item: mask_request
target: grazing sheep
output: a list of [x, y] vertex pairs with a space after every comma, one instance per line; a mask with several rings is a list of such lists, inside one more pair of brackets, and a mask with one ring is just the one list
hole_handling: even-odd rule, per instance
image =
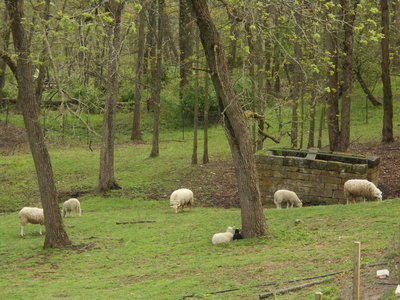
[[229, 242], [233, 240], [234, 228], [232, 227], [227, 227], [227, 228], [226, 232], [221, 233], [217, 233], [213, 235], [212, 240], [212, 244], [217, 244], [227, 242]]
[[34, 224], [39, 224], [40, 226], [39, 234], [42, 235], [42, 225], [44, 225], [44, 215], [43, 210], [42, 208], [30, 207], [25, 207], [20, 210], [19, 215], [21, 227], [20, 235], [24, 237], [24, 226], [29, 223]]
[[174, 210], [177, 214], [179, 209], [182, 211], [184, 206], [188, 206], [192, 207], [192, 206], [194, 202], [193, 193], [192, 191], [188, 189], [183, 188], [181, 189], [176, 190], [171, 194], [170, 199], [170, 205]]
[[75, 198], [71, 198], [63, 203], [63, 209], [62, 207], [63, 217], [66, 217], [67, 212], [70, 212], [75, 214], [78, 213], [80, 217], [81, 215], [81, 209], [79, 200]]
[[295, 206], [298, 207], [302, 207], [302, 202], [298, 197], [295, 192], [287, 190], [279, 190], [274, 193], [274, 202], [279, 210], [280, 209], [282, 208], [281, 206], [283, 202], [287, 202], [287, 208], [289, 208], [289, 202], [290, 204], [292, 209], [294, 205]]
[[233, 240], [236, 240], [243, 239], [243, 237], [241, 233], [240, 234], [240, 229], [235, 229], [235, 232], [233, 236]]
[[360, 197], [365, 203], [366, 199], [373, 200], [382, 201], [382, 192], [376, 187], [374, 183], [364, 179], [352, 179], [344, 182], [344, 191], [346, 199], [346, 204], [349, 204], [350, 201], [355, 202]]

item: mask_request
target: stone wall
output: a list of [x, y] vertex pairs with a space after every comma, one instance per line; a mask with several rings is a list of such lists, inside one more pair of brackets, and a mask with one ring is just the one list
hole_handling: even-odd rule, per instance
[[315, 151], [273, 150], [260, 155], [256, 155], [256, 161], [263, 204], [267, 206], [274, 206], [273, 201], [273, 195], [276, 190], [281, 189], [286, 189], [294, 191], [299, 197], [305, 205], [331, 204], [346, 203], [343, 190], [343, 183], [349, 179], [367, 179], [377, 184], [378, 178], [379, 157], [366, 157], [327, 153]]

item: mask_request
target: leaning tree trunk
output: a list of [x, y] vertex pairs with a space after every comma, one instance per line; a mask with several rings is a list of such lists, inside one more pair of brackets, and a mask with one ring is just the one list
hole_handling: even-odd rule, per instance
[[219, 106], [223, 117], [223, 121], [233, 158], [239, 190], [240, 198], [243, 233], [245, 237], [252, 237], [264, 235], [268, 232], [261, 202], [254, 156], [254, 150], [248, 125], [238, 98], [234, 91], [230, 78], [228, 69], [223, 50], [217, 30], [211, 18], [206, 0], [187, 0], [188, 5], [191, 7], [199, 28], [200, 36], [211, 73], [212, 80], [217, 94]]
[[6, 6], [10, 17], [15, 51], [19, 54], [17, 59], [18, 87], [18, 102], [21, 109], [32, 155], [34, 162], [37, 175], [40, 194], [45, 218], [46, 234], [44, 248], [64, 248], [71, 244], [64, 227], [58, 204], [57, 193], [51, 163], [40, 124], [39, 115], [39, 110], [35, 96], [35, 90], [33, 82], [33, 77], [32, 64], [30, 60], [30, 52], [28, 39], [23, 23], [24, 16], [22, 0], [6, 0]]
[[356, 78], [360, 85], [362, 89], [373, 106], [380, 106], [382, 105], [374, 96], [368, 87], [368, 86], [364, 80], [361, 73], [361, 67], [356, 65], [355, 72]]
[[119, 87], [119, 81], [118, 77], [119, 69], [119, 53], [121, 45], [120, 32], [120, 27], [122, 10], [124, 5], [124, 1], [111, 0], [106, 3], [106, 10], [110, 12], [111, 16], [113, 17], [113, 21], [108, 30], [109, 44], [109, 55], [108, 80], [106, 94], [106, 99], [104, 111], [103, 128], [100, 158], [99, 185], [98, 183], [97, 191], [104, 192], [114, 189], [119, 189], [120, 187], [117, 183], [114, 176], [114, 150], [115, 128], [116, 105]]
[[[145, 46], [145, 36], [146, 14], [145, 5], [139, 13], [138, 39], [138, 49], [136, 67], [136, 75], [135, 92], [134, 96], [135, 102], [133, 120], [132, 132], [131, 136], [131, 140], [135, 142], [142, 141], [141, 126], [141, 111], [142, 87], [143, 69]], [[143, 0], [143, 5], [147, 4]]]
[[390, 72], [389, 39], [389, 11], [388, 0], [380, 0], [381, 10], [381, 19], [382, 33], [384, 34], [384, 38], [381, 40], [382, 58], [381, 66], [382, 70], [383, 96], [384, 115], [383, 117], [382, 142], [386, 142], [389, 143], [394, 141], [393, 134], [393, 105], [391, 85]]

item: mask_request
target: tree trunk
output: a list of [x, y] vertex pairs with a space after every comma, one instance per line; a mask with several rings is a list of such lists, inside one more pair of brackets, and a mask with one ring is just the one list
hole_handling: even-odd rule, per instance
[[136, 75], [135, 92], [134, 96], [135, 102], [131, 138], [132, 141], [137, 142], [142, 141], [141, 126], [141, 109], [142, 91], [143, 69], [145, 46], [145, 36], [146, 14], [146, 2], [144, 1], [142, 2], [143, 6], [139, 14], [138, 34], [138, 38], [137, 45], [138, 49], [136, 67]]
[[165, 35], [167, 38], [166, 44], [168, 44], [170, 51], [173, 55], [172, 59], [172, 63], [176, 63], [179, 59], [179, 52], [174, 41], [174, 37], [172, 32], [171, 25], [169, 21], [169, 18], [165, 17], [164, 20], [165, 24], [164, 28], [165, 32]]
[[394, 141], [393, 134], [393, 104], [391, 84], [390, 71], [390, 58], [389, 43], [390, 39], [389, 22], [390, 17], [388, 4], [388, 0], [380, 0], [381, 12], [381, 19], [382, 33], [384, 34], [384, 38], [381, 40], [382, 58], [381, 66], [382, 70], [383, 96], [383, 106], [384, 110], [383, 119], [382, 138], [382, 142], [390, 143]]
[[325, 104], [323, 104], [323, 106], [321, 110], [320, 122], [319, 125], [318, 142], [318, 148], [322, 148], [322, 138], [323, 130], [325, 119], [325, 110], [326, 112]]
[[238, 98], [234, 91], [230, 78], [228, 69], [218, 32], [211, 18], [206, 0], [187, 0], [187, 4], [191, 6], [199, 28], [200, 36], [208, 63], [212, 75], [212, 79], [218, 98], [219, 107], [223, 116], [223, 121], [233, 158], [240, 196], [243, 235], [246, 237], [255, 237], [267, 234], [267, 228], [261, 202], [254, 156], [254, 148], [251, 142], [250, 132]]
[[303, 83], [301, 66], [302, 56], [303, 56], [301, 48], [300, 41], [303, 37], [302, 28], [301, 30], [302, 19], [301, 15], [297, 12], [295, 12], [295, 18], [296, 22], [295, 27], [296, 38], [294, 42], [294, 46], [295, 60], [292, 62], [293, 66], [293, 79], [291, 91], [292, 111], [291, 141], [291, 146], [296, 149], [299, 145], [298, 135], [298, 122], [299, 124], [298, 115], [298, 105], [302, 96]]
[[360, 67], [356, 67], [355, 73], [358, 81], [359, 82], [362, 89], [373, 106], [381, 106], [382, 104], [374, 97], [372, 93], [369, 89], [361, 74]]
[[192, 45], [193, 39], [193, 29], [191, 23], [190, 11], [188, 6], [185, 0], [179, 0], [179, 38], [180, 60], [180, 99], [182, 102], [183, 98], [184, 88], [188, 81], [187, 77], [191, 74], [192, 62], [191, 58], [193, 51]]
[[157, 41], [156, 62], [156, 66], [154, 70], [152, 70], [152, 76], [154, 85], [154, 89], [152, 95], [152, 99], [154, 102], [154, 115], [153, 132], [152, 147], [150, 157], [154, 158], [159, 156], [159, 136], [160, 114], [160, 106], [161, 102], [160, 100], [161, 86], [162, 64], [163, 44], [164, 12], [165, 0], [158, 0], [158, 26]]
[[156, 13], [157, 7], [157, 0], [150, 0], [147, 7], [149, 8], [147, 9], [148, 13], [147, 26], [148, 29], [146, 37], [146, 47], [144, 57], [144, 64], [143, 73], [147, 75], [148, 68], [152, 69], [155, 65], [156, 47], [156, 35], [157, 17]]
[[336, 30], [331, 32], [327, 32], [326, 41], [327, 39], [327, 49], [330, 53], [332, 65], [329, 66], [328, 71], [328, 83], [329, 91], [327, 96], [328, 110], [328, 128], [329, 142], [330, 150], [333, 151], [337, 150], [340, 131], [339, 130], [339, 115], [338, 82], [338, 49], [337, 44], [338, 40]]
[[307, 148], [312, 148], [314, 147], [315, 127], [315, 123], [316, 107], [316, 103], [315, 94], [314, 91], [311, 95], [312, 99], [311, 98], [310, 109], [309, 107], [310, 110], [309, 115], [310, 113], [309, 126], [309, 131]]
[[125, 1], [110, 0], [109, 2], [106, 2], [106, 11], [110, 12], [113, 21], [108, 28], [109, 50], [108, 73], [108, 80], [105, 98], [106, 98], [102, 131], [102, 139], [100, 155], [100, 162], [99, 183], [97, 189], [100, 192], [105, 192], [114, 189], [119, 189], [120, 187], [117, 183], [114, 176], [114, 150], [115, 128], [116, 105], [119, 88], [119, 53], [121, 45], [120, 32], [121, 16]]
[[24, 122], [32, 155], [34, 162], [37, 175], [39, 188], [45, 219], [46, 232], [44, 248], [63, 248], [72, 245], [64, 228], [63, 222], [58, 204], [57, 193], [49, 154], [46, 147], [39, 119], [39, 111], [34, 92], [33, 75], [32, 64], [30, 60], [30, 52], [28, 39], [23, 23], [24, 16], [22, 0], [6, 0], [6, 6], [11, 22], [11, 28], [13, 36], [14, 48], [18, 55], [17, 61], [18, 83], [18, 101], [23, 114]]
[[[2, 97], [2, 91], [4, 87], [5, 83], [6, 75], [6, 69], [7, 65], [5, 60], [0, 58], [0, 100]], [[5, 27], [3, 35], [1, 37], [1, 42], [0, 46], [6, 53], [8, 50], [10, 35], [10, 27], [7, 25]], [[8, 16], [7, 11], [4, 11], [4, 24], [7, 24], [8, 21]]]
[[205, 73], [204, 78], [205, 78], [204, 87], [205, 92], [204, 101], [204, 141], [203, 160], [203, 164], [207, 164], [209, 162], [208, 147], [208, 130], [209, 116], [208, 118], [209, 112], [209, 100], [208, 81], [208, 75], [209, 74]]
[[194, 106], [193, 127], [193, 135], [194, 133], [193, 142], [193, 150], [191, 163], [193, 164], [197, 164], [198, 162], [197, 150], [198, 148], [198, 126], [199, 104], [199, 70], [198, 72], [199, 66], [199, 42], [197, 36], [194, 38], [196, 39], [195, 44], [196, 65], [195, 76], [195, 97]]
[[341, 87], [342, 102], [341, 117], [341, 124], [340, 135], [337, 150], [344, 152], [346, 151], [350, 144], [350, 124], [351, 102], [350, 94], [352, 86], [353, 74], [353, 27], [356, 15], [355, 10], [359, 1], [355, 1], [353, 10], [350, 7], [350, 0], [342, 0], [341, 2], [343, 19], [344, 32], [343, 51], [344, 57], [342, 65], [342, 71], [343, 77]]

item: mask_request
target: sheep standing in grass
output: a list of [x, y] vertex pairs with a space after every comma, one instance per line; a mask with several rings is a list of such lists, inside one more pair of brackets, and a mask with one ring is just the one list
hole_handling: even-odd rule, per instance
[[63, 203], [63, 207], [62, 211], [63, 213], [63, 217], [66, 217], [67, 212], [73, 213], [75, 214], [79, 214], [80, 217], [81, 215], [81, 209], [79, 200], [75, 198], [71, 198]]
[[183, 188], [181, 189], [176, 190], [171, 194], [170, 199], [170, 207], [174, 208], [175, 213], [178, 213], [178, 209], [179, 210], [183, 211], [184, 206], [188, 206], [192, 207], [192, 206], [194, 202], [193, 193], [192, 191], [188, 189]]
[[221, 233], [217, 233], [213, 235], [212, 240], [212, 244], [216, 244], [233, 241], [234, 229], [235, 228], [228, 226], [226, 232]]
[[29, 223], [34, 224], [39, 224], [40, 226], [39, 234], [42, 235], [42, 225], [44, 225], [44, 215], [43, 210], [42, 208], [30, 207], [25, 207], [20, 210], [19, 215], [21, 227], [20, 235], [24, 237], [24, 226]]
[[344, 187], [344, 192], [346, 199], [346, 204], [349, 204], [350, 201], [355, 202], [360, 198], [365, 202], [367, 198], [369, 200], [382, 201], [382, 192], [376, 187], [374, 183], [364, 179], [352, 179], [345, 182]]
[[275, 192], [274, 197], [274, 202], [279, 210], [280, 209], [282, 208], [282, 204], [283, 202], [287, 202], [287, 208], [289, 208], [289, 203], [293, 209], [293, 206], [299, 207], [302, 207], [302, 201], [300, 200], [295, 192], [287, 190], [279, 190]]

